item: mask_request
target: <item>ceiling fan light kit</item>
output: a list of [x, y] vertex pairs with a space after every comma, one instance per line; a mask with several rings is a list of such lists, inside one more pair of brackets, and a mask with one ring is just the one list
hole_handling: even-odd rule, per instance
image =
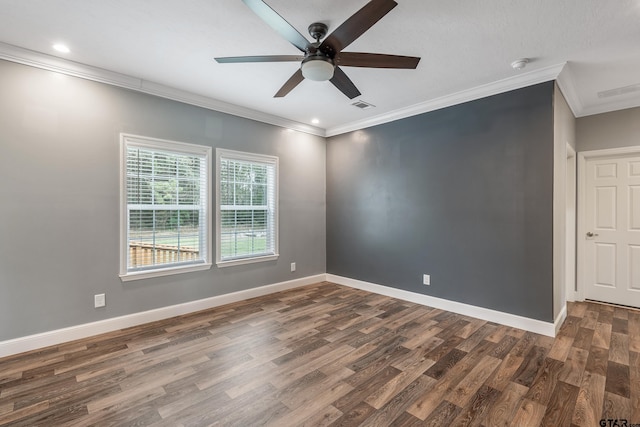
[[334, 74], [334, 66], [333, 62], [330, 58], [319, 56], [321, 57], [309, 57], [304, 59], [301, 66], [302, 74], [305, 79], [316, 81], [327, 81], [333, 78]]
[[291, 55], [276, 55], [214, 58], [219, 63], [236, 63], [302, 61], [300, 67], [285, 83], [275, 95], [275, 97], [284, 97], [305, 79], [316, 81], [329, 81], [350, 99], [362, 95], [340, 66], [348, 66], [372, 68], [415, 69], [420, 61], [419, 57], [382, 54], [347, 52], [341, 52], [394, 8], [398, 4], [393, 0], [372, 0], [359, 10], [325, 38], [329, 29], [325, 24], [317, 22], [310, 24], [307, 31], [316, 42], [310, 42], [290, 24], [262, 0], [242, 0], [248, 7], [277, 32], [303, 53], [303, 57]]

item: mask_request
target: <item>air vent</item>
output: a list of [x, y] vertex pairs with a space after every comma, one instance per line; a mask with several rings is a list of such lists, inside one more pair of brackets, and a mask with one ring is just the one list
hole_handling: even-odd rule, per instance
[[375, 107], [374, 105], [368, 103], [361, 100], [359, 100], [351, 104], [352, 105], [358, 108], [363, 109], [367, 109]]
[[599, 92], [597, 94], [599, 98], [605, 98], [623, 95], [634, 92], [640, 91], [640, 84], [635, 84], [627, 86]]

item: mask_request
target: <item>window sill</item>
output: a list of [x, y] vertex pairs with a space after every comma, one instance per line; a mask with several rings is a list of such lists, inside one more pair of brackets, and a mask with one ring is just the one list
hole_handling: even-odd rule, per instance
[[280, 254], [273, 254], [275, 255], [270, 255], [257, 257], [238, 259], [231, 260], [227, 261], [217, 261], [216, 264], [218, 268], [222, 268], [253, 263], [264, 262], [275, 260], [277, 260]]
[[131, 281], [178, 274], [199, 271], [211, 269], [212, 263], [204, 263], [202, 264], [190, 265], [186, 266], [172, 267], [150, 270], [126, 273], [124, 274], [120, 274], [120, 279], [124, 282]]

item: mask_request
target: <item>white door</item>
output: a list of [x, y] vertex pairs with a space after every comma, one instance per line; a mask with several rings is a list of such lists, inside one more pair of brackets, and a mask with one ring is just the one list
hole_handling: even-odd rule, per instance
[[584, 234], [577, 239], [584, 239], [584, 264], [585, 298], [600, 301], [640, 307], [640, 155], [635, 153], [616, 157], [586, 159], [584, 180], [585, 190]]

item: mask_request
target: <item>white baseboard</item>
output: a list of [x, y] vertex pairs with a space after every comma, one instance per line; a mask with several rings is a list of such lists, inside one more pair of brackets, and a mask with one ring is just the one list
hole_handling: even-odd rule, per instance
[[579, 302], [584, 301], [584, 298], [582, 298], [580, 293], [576, 291], [570, 291], [566, 293], [566, 298], [568, 302]]
[[448, 300], [330, 274], [319, 274], [289, 281], [273, 284], [180, 304], [65, 328], [18, 338], [0, 342], [0, 358], [49, 346], [63, 343], [121, 329], [202, 310], [315, 283], [326, 281], [412, 302], [469, 316], [549, 336], [554, 337], [567, 315], [566, 304], [553, 323], [542, 321]]
[[[480, 307], [434, 297], [362, 281], [330, 274], [327, 274], [327, 281], [375, 293], [412, 302], [485, 320], [517, 328], [552, 337], [556, 336], [556, 324]], [[558, 322], [561, 316], [555, 321]]]
[[326, 274], [312, 276], [231, 293], [156, 309], [55, 330], [0, 342], [0, 357], [3, 357], [92, 336], [142, 324], [173, 317], [214, 307], [294, 288], [325, 281]]
[[557, 334], [559, 330], [567, 316], [567, 307], [566, 303], [565, 303], [555, 320], [554, 325], [555, 334]]

